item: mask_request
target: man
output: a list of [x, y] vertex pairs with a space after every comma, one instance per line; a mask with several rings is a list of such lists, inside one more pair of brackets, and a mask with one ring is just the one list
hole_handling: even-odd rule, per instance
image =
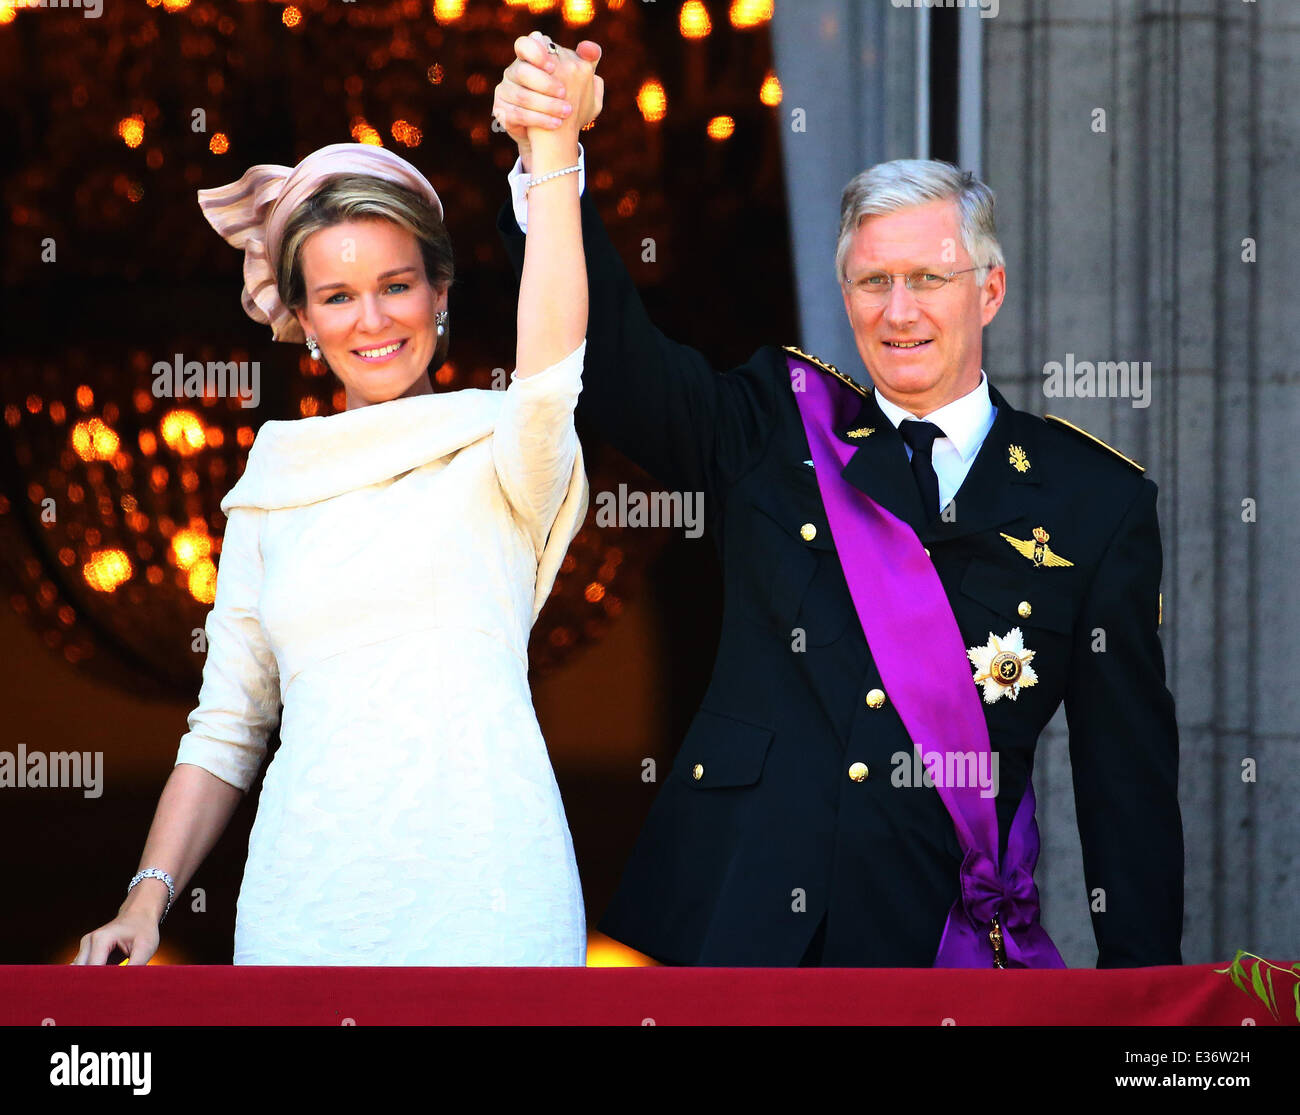
[[[718, 374], [696, 350], [669, 340], [653, 326], [588, 197], [583, 199], [583, 236], [590, 282], [590, 320], [580, 411], [607, 440], [672, 490], [703, 492], [707, 527], [721, 558], [726, 599], [712, 680], [599, 929], [664, 963], [693, 965], [1060, 966], [1037, 920], [1030, 779], [1038, 736], [1064, 700], [1086, 883], [1101, 968], [1181, 963], [1183, 844], [1177, 793], [1178, 736], [1158, 636], [1161, 553], [1153, 484], [1131, 460], [1076, 428], [1013, 409], [981, 370], [982, 330], [997, 313], [1007, 286], [988, 187], [944, 163], [900, 159], [862, 173], [845, 189], [836, 273], [872, 391], [800, 351], [765, 345], [740, 367]], [[992, 761], [997, 803], [987, 805], [990, 835], [979, 848], [941, 779], [919, 777], [916, 754], [953, 745], [908, 729], [958, 706], [977, 721], [950, 728]], [[559, 117], [563, 96], [547, 73], [544, 41], [523, 38], [497, 92], [493, 112], [516, 141], [539, 114]], [[499, 225], [515, 267], [522, 266], [526, 142]], [[903, 530], [871, 579], [877, 535], [854, 535], [868, 514]], [[806, 372], [822, 396], [851, 404], [821, 429], [800, 384]], [[880, 616], [908, 613], [919, 630], [880, 634]], [[969, 937], [981, 960], [951, 960], [960, 931]], [[894, 574], [922, 552], [924, 566], [904, 588]], [[988, 883], [983, 907], [972, 894], [981, 862]], [[965, 654], [953, 699], [952, 642]], [[840, 554], [835, 538], [873, 538]], [[904, 709], [905, 689], [932, 695]]]

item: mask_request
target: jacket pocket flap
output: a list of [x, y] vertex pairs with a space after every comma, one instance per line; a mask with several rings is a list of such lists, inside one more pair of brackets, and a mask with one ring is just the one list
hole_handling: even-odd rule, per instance
[[759, 780], [774, 734], [772, 730], [719, 714], [700, 710], [684, 740], [675, 765], [682, 779], [693, 787], [703, 789], [719, 787], [752, 785]]
[[[1015, 626], [1042, 628], [1060, 633], [1070, 633], [1074, 622], [1074, 606], [1070, 597], [1048, 581], [1052, 571], [1027, 568], [1027, 572], [1018, 575], [1003, 567], [987, 560], [976, 559], [971, 562], [962, 579], [961, 588], [963, 595], [1004, 616]], [[1029, 615], [1022, 615], [1022, 606], [1028, 606]]]
[[789, 479], [789, 483], [776, 483], [760, 495], [762, 502], [754, 501], [753, 506], [773, 521], [802, 546], [809, 549], [829, 551], [834, 549], [827, 516], [815, 477], [807, 466], [801, 465], [789, 467], [785, 474]]

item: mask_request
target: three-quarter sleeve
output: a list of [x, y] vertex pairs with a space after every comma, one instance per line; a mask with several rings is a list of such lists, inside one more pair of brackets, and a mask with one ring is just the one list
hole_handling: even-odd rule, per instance
[[568, 490], [578, 448], [573, 416], [581, 388], [581, 376], [586, 346], [585, 338], [571, 354], [536, 374], [521, 378], [513, 373], [493, 433], [493, 454], [499, 481], [518, 519], [529, 535], [540, 556], [553, 523]]
[[198, 704], [188, 717], [189, 731], [181, 737], [176, 762], [200, 766], [224, 781], [246, 791], [252, 786], [266, 752], [268, 737], [278, 722], [280, 705], [278, 665], [259, 616], [258, 603], [264, 573], [258, 533], [267, 511], [238, 505], [230, 510], [221, 550], [214, 604], [206, 619], [207, 652]]

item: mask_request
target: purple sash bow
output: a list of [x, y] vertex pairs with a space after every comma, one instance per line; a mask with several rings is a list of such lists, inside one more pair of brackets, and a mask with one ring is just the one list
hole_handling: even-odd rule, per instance
[[[857, 415], [858, 397], [849, 386], [788, 356], [789, 370], [835, 546], [867, 642], [885, 687], [927, 771], [935, 772], [935, 786], [952, 819], [964, 857], [960, 870], [960, 896], [948, 914], [934, 967], [989, 967], [998, 963], [992, 938], [998, 926], [1007, 967], [1064, 968], [1064, 963], [1039, 921], [1038, 893], [1032, 877], [1040, 849], [1032, 784], [1028, 783], [1009, 832], [1005, 865], [998, 865], [998, 822], [993, 801], [977, 786], [948, 786], [942, 772], [958, 769], [986, 770], [990, 751], [988, 730], [961, 633], [937, 573], [913, 529], [843, 478], [842, 471], [856, 449], [833, 435], [834, 428]], [[974, 765], [946, 762], [947, 754], [974, 758]]]

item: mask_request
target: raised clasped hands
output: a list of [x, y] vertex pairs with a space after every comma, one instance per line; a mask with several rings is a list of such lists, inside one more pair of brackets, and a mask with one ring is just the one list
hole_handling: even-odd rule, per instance
[[529, 171], [533, 149], [553, 155], [575, 150], [578, 132], [599, 114], [603, 105], [603, 80], [594, 73], [603, 52], [597, 43], [584, 39], [575, 50], [557, 46], [557, 54], [547, 49], [548, 38], [538, 31], [514, 41], [516, 58], [506, 70], [494, 93], [493, 114], [518, 146], [525, 169]]

